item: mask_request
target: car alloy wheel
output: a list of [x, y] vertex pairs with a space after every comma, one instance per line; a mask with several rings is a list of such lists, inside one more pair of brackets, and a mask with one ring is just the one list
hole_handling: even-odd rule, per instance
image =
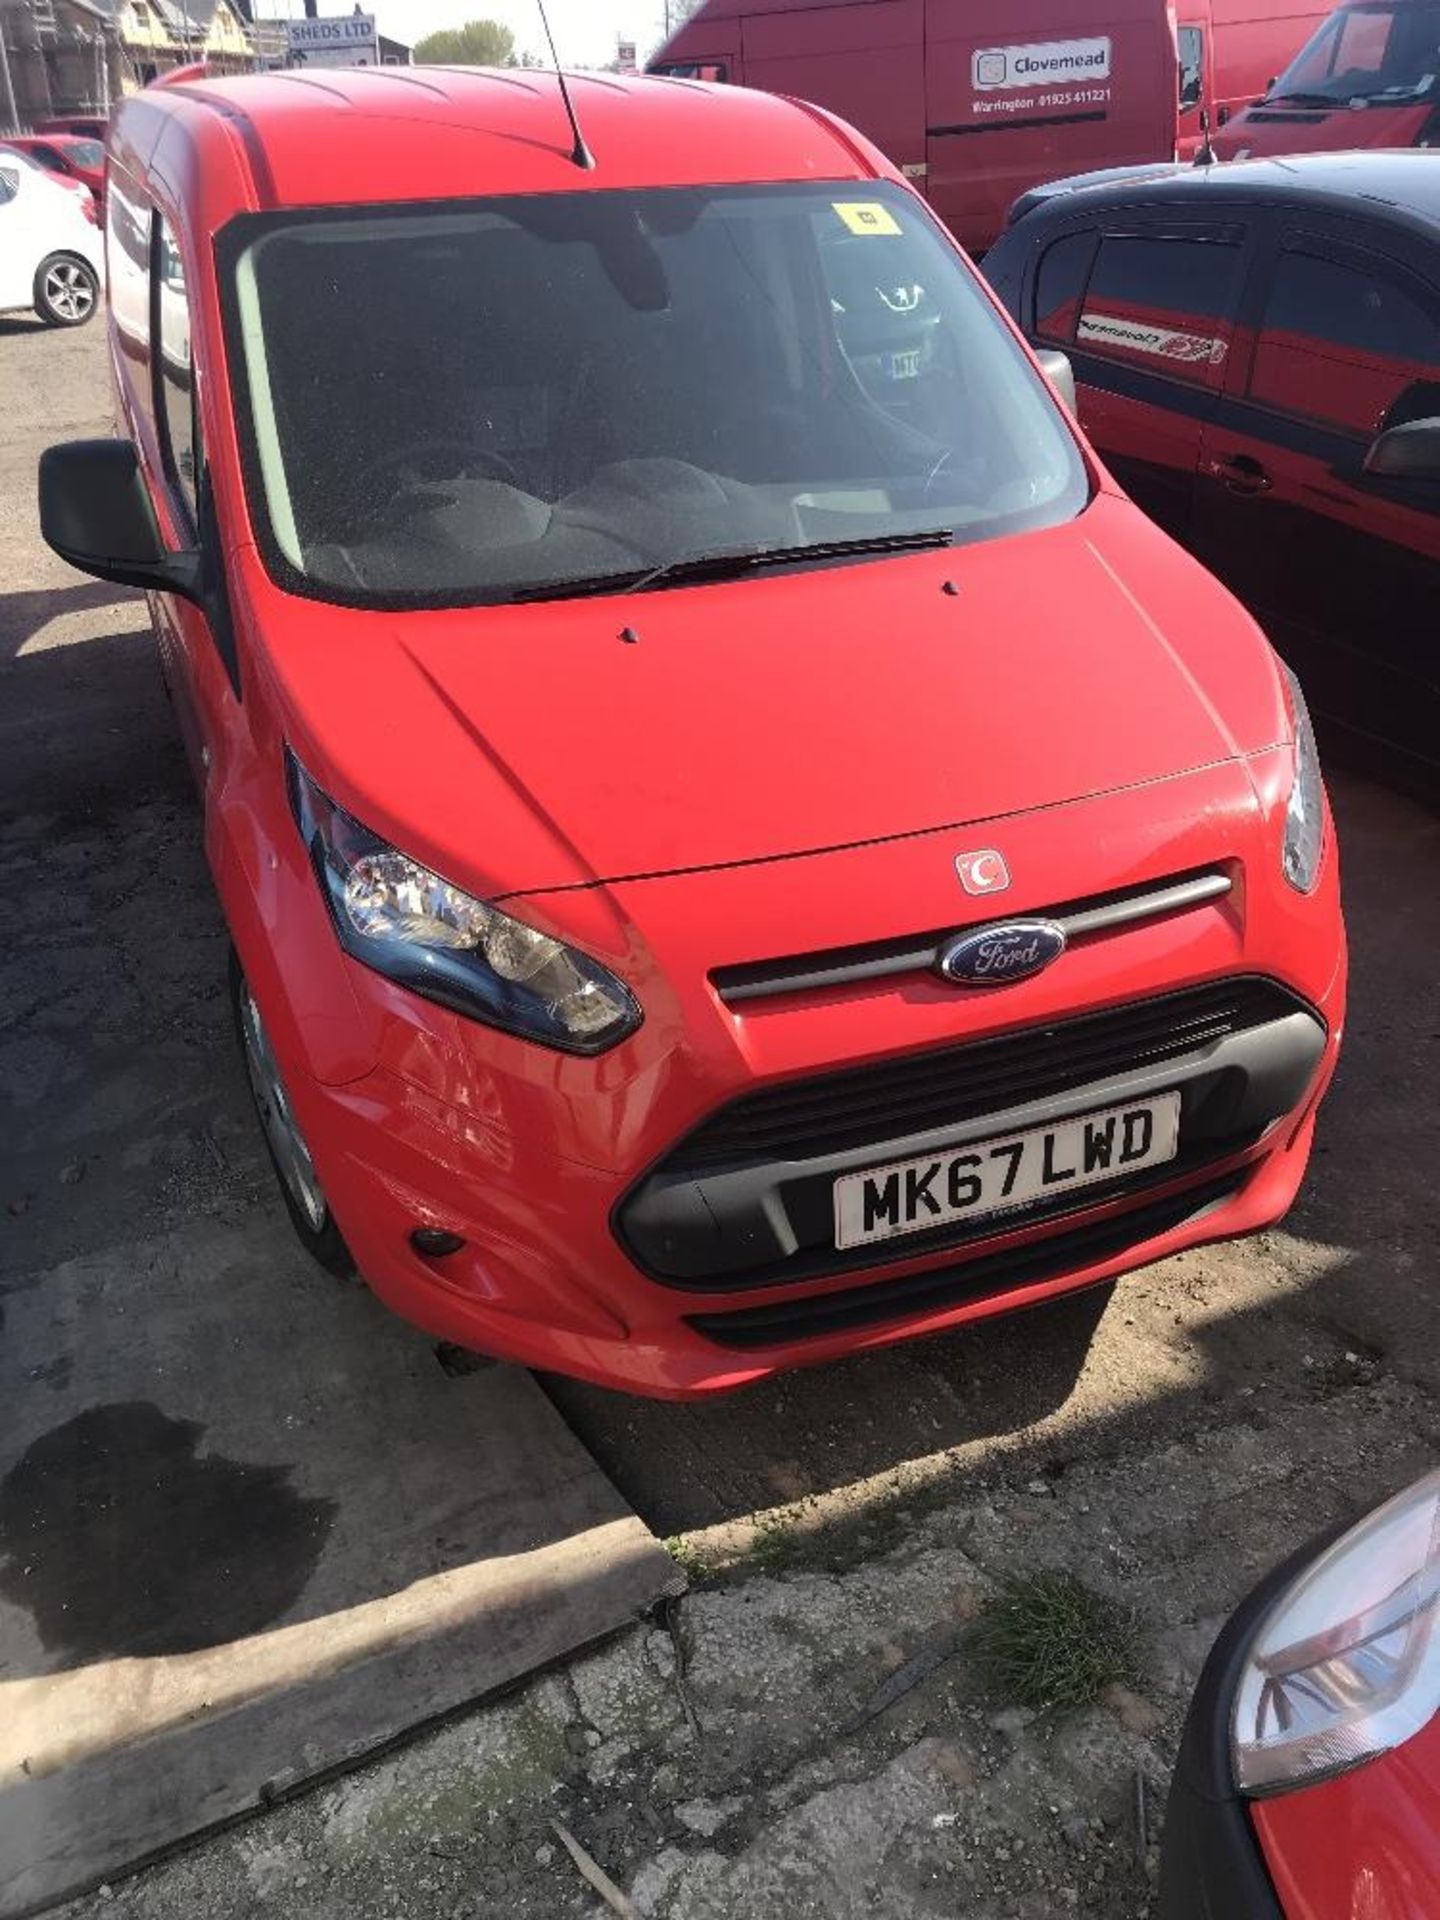
[[240, 992], [240, 1022], [246, 1065], [255, 1102], [277, 1170], [291, 1200], [313, 1233], [320, 1234], [327, 1223], [328, 1207], [301, 1130], [295, 1118], [268, 1037], [248, 983], [242, 982]]
[[58, 255], [45, 263], [39, 272], [36, 304], [42, 317], [54, 325], [79, 326], [91, 317], [98, 299], [98, 282], [92, 269], [81, 260]]

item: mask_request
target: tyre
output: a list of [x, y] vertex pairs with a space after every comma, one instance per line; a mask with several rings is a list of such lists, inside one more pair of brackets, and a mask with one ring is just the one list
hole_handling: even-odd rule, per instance
[[230, 969], [231, 996], [238, 1038], [255, 1107], [272, 1165], [295, 1232], [308, 1253], [329, 1272], [344, 1279], [355, 1273], [353, 1258], [333, 1218], [291, 1106], [266, 1029], [237, 958], [232, 951]]
[[44, 260], [37, 271], [34, 286], [34, 305], [37, 313], [50, 327], [78, 327], [91, 319], [98, 308], [100, 292], [98, 277], [90, 264], [76, 255], [56, 253]]

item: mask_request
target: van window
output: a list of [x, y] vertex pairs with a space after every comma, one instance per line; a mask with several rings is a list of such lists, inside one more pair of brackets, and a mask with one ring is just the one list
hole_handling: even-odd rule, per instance
[[1036, 282], [1034, 331], [1040, 339], [1067, 346], [1073, 341], [1098, 237], [1092, 231], [1067, 236], [1053, 243], [1042, 256]]
[[1176, 379], [1217, 388], [1222, 385], [1240, 282], [1240, 245], [1220, 240], [1106, 235], [1085, 297], [1076, 343], [1088, 351]]
[[197, 524], [197, 471], [189, 309], [183, 265], [175, 239], [165, 219], [157, 217], [153, 261], [153, 339], [165, 471], [185, 507], [192, 526]]
[[147, 424], [154, 425], [154, 399], [150, 365], [150, 271], [152, 210], [124, 170], [112, 165], [105, 195], [107, 283], [114, 344], [123, 364], [127, 397]]
[[1440, 379], [1440, 332], [1434, 314], [1379, 261], [1352, 265], [1291, 249], [1279, 258], [1252, 367], [1249, 396], [1258, 403], [1291, 414], [1321, 420], [1368, 438], [1380, 430], [1404, 392], [1416, 382]]
[[268, 560], [288, 586], [355, 604], [455, 604], [554, 594], [686, 560], [942, 530], [966, 541], [1073, 517], [1089, 499], [1088, 475], [1062, 413], [950, 243], [908, 193], [872, 183], [568, 193], [475, 203], [247, 216], [221, 234], [220, 251], [251, 497]]
[[646, 71], [653, 76], [681, 78], [721, 84], [728, 82], [728, 66], [726, 62], [717, 60], [693, 60], [688, 62], [659, 63], [649, 66]]
[[1183, 26], [1178, 29], [1177, 40], [1179, 64], [1179, 107], [1182, 112], [1192, 110], [1201, 104], [1203, 97], [1204, 63], [1204, 35], [1201, 27]]
[[1383, 104], [1430, 96], [1440, 78], [1440, 0], [1378, 0], [1377, 4], [1350, 6], [1335, 13], [1319, 28], [1267, 96], [1270, 100], [1325, 105], [1342, 103]]

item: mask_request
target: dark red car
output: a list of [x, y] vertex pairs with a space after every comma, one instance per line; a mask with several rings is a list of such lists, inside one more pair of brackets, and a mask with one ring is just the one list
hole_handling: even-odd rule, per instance
[[28, 154], [49, 171], [78, 180], [89, 188], [98, 203], [104, 203], [105, 159], [103, 146], [99, 140], [70, 133], [6, 136], [5, 144]]
[[1440, 798], [1440, 655], [1432, 636], [1440, 580], [1440, 153], [1337, 154], [1139, 172], [1032, 193], [985, 267], [993, 285], [1034, 342], [1071, 354], [1083, 426], [1128, 492], [1243, 599], [1302, 680], [1324, 740], [1375, 774], [1432, 802]]
[[33, 131], [37, 134], [49, 135], [59, 133], [78, 135], [103, 144], [108, 134], [110, 121], [105, 118], [80, 116], [62, 117], [40, 120], [34, 124]]
[[1223, 1631], [1202, 1674], [1183, 1739], [1166, 1815], [1158, 1920], [1435, 1920], [1440, 1902], [1440, 1472], [1434, 1472], [1347, 1531], [1300, 1552], [1262, 1583]]
[[165, 675], [204, 802], [206, 847], [235, 945], [234, 1006], [260, 1114], [302, 1240], [423, 1326], [458, 1343], [651, 1394], [696, 1395], [1045, 1300], [1181, 1248], [1274, 1223], [1297, 1193], [1344, 1026], [1345, 964], [1337, 852], [1303, 699], [1246, 612], [1100, 472], [1054, 388], [952, 238], [875, 148], [820, 111], [736, 88], [608, 75], [571, 83], [594, 165], [581, 165], [554, 75], [358, 70], [157, 83], [120, 106], [108, 151], [109, 318], [123, 438], [50, 448], [41, 466], [42, 528], [59, 553], [96, 575], [148, 587]]

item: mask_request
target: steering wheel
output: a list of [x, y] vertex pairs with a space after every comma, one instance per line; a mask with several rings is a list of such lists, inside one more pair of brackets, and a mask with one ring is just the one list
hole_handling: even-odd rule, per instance
[[423, 462], [426, 456], [443, 452], [463, 456], [450, 473], [441, 475], [426, 472], [421, 464], [415, 468], [411, 476], [422, 486], [458, 476], [477, 464], [488, 466], [495, 477], [523, 491], [517, 470], [507, 457], [490, 449], [480, 448], [458, 436], [441, 436], [432, 439], [410, 442], [381, 454], [373, 464], [374, 473], [387, 474], [412, 462]]

